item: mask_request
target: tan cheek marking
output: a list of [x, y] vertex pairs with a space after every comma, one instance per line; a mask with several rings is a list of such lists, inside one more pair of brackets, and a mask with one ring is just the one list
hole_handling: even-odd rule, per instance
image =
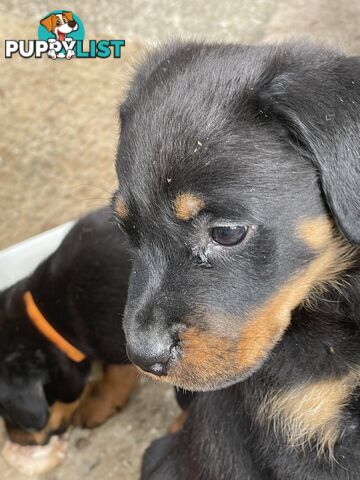
[[114, 209], [119, 217], [124, 220], [128, 217], [128, 210], [126, 206], [125, 202], [122, 196], [118, 195], [115, 200], [114, 205]]
[[190, 390], [197, 390], [201, 389], [205, 390], [216, 384], [216, 380], [220, 378], [229, 378], [237, 373], [239, 367], [235, 364], [236, 356], [236, 341], [226, 338], [213, 335], [209, 332], [205, 332], [193, 327], [189, 327], [181, 336], [181, 360], [174, 367], [169, 369], [168, 375], [164, 377], [157, 377], [146, 372], [141, 372], [157, 380], [174, 384]]
[[205, 204], [203, 199], [199, 197], [189, 193], [183, 193], [178, 195], [177, 195], [173, 203], [175, 214], [178, 219], [185, 221], [189, 220], [194, 217], [204, 208]]
[[172, 369], [170, 369], [167, 380], [176, 384], [181, 385], [185, 388], [197, 390], [205, 390], [217, 386], [219, 380], [232, 379], [239, 372], [239, 367], [236, 363], [237, 345], [236, 339], [222, 337], [209, 332], [205, 332], [193, 327], [189, 327], [181, 337], [181, 350], [182, 360]]
[[332, 225], [329, 219], [325, 216], [321, 216], [321, 217], [302, 219], [299, 223], [296, 228], [296, 233], [311, 249], [316, 250], [320, 250], [327, 246], [330, 242], [332, 238]]
[[313, 287], [327, 280], [332, 273], [334, 262], [336, 263], [337, 253], [335, 248], [330, 248], [310, 263], [304, 272], [299, 274], [285, 285], [268, 301], [266, 305], [251, 315], [246, 325], [240, 332], [240, 341], [238, 347], [238, 364], [245, 368], [250, 368], [256, 364], [281, 338], [289, 324], [291, 319], [291, 313], [309, 294]]
[[268, 301], [266, 305], [251, 315], [240, 334], [238, 363], [247, 369], [253, 366], [279, 341], [290, 322], [292, 311], [302, 303], [311, 299], [311, 295], [320, 290], [324, 290], [326, 286], [338, 282], [339, 274], [351, 266], [357, 251], [341, 237], [334, 234], [331, 222], [325, 217], [304, 220], [297, 228], [302, 239], [313, 249], [322, 251], [303, 271], [295, 276], [285, 285]]
[[290, 447], [302, 447], [315, 440], [318, 454], [327, 454], [333, 461], [334, 457], [333, 450], [336, 442], [341, 435], [342, 431], [341, 421], [343, 408], [350, 401], [352, 393], [359, 384], [360, 378], [360, 372], [354, 371], [339, 379], [332, 379], [299, 385], [282, 392], [269, 392], [258, 410], [257, 420], [263, 425], [267, 425], [271, 422], [276, 432], [285, 438]]
[[327, 253], [333, 257], [327, 264], [327, 268], [323, 269], [323, 274], [319, 276], [316, 283], [307, 297], [303, 299], [303, 303], [310, 307], [312, 300], [318, 293], [322, 293], [331, 286], [337, 288], [341, 284], [344, 277], [343, 273], [353, 265], [357, 257], [360, 253], [359, 247], [355, 247], [347, 242], [337, 229], [331, 220], [325, 216], [321, 217], [301, 220], [296, 228], [296, 233], [301, 240], [314, 251], [318, 253], [322, 253], [322, 258], [326, 260], [324, 256]]
[[209, 375], [216, 375], [223, 372], [228, 367], [235, 352], [236, 343], [229, 339], [213, 335], [208, 332], [204, 332], [196, 328], [190, 327], [180, 336], [184, 360], [189, 368], [196, 369], [209, 370]]

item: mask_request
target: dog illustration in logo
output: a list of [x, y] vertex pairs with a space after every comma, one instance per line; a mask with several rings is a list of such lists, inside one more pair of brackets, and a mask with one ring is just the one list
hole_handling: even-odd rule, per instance
[[[74, 40], [67, 36], [67, 35], [78, 29], [78, 23], [74, 20], [72, 12], [68, 11], [61, 11], [63, 12], [51, 14], [40, 21], [40, 24], [46, 28], [50, 32], [55, 35], [55, 38], [51, 38], [47, 41], [51, 44], [50, 45], [57, 41], [62, 42], [70, 42]], [[50, 46], [48, 54], [52, 59], [61, 58], [65, 58], [69, 59], [76, 54], [71, 48], [66, 51], [66, 55], [63, 51], [56, 53], [54, 49]]]

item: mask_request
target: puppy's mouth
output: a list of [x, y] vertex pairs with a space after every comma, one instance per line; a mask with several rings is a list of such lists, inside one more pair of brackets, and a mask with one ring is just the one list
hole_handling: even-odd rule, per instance
[[[221, 323], [228, 325], [228, 329], [189, 326], [179, 333], [176, 344], [170, 349], [170, 355], [163, 359], [157, 358], [156, 362], [163, 360], [163, 364], [156, 363], [149, 366], [134, 358], [128, 357], [149, 376], [155, 379], [192, 391], [207, 391], [221, 389], [245, 380], [262, 367], [276, 344], [280, 341], [290, 322], [292, 308], [287, 302], [277, 302], [273, 308], [273, 299], [264, 306], [259, 308], [246, 318], [235, 317], [224, 312], [208, 312], [201, 317], [203, 325], [212, 325]], [[190, 324], [189, 319], [184, 324]], [[150, 350], [149, 345], [145, 350]]]
[[58, 33], [58, 38], [60, 42], [64, 41], [66, 37], [66, 33], [62, 32], [58, 30], [57, 35]]
[[155, 373], [138, 367], [140, 372], [154, 379], [173, 384], [178, 387], [193, 391], [208, 391], [222, 389], [245, 380], [261, 368], [279, 337], [279, 331], [274, 331], [272, 335], [262, 342], [256, 337], [250, 338], [243, 336], [239, 338], [227, 338], [193, 328], [188, 328], [183, 334], [177, 348], [177, 355], [170, 359], [163, 371]]

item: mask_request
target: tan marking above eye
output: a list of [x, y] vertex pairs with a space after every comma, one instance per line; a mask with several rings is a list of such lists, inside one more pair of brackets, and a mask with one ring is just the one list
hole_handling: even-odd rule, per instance
[[114, 202], [114, 209], [117, 214], [121, 219], [125, 220], [128, 216], [128, 211], [125, 201], [121, 195], [116, 195]]
[[190, 193], [182, 193], [177, 195], [173, 203], [175, 214], [178, 219], [185, 221], [189, 220], [193, 218], [204, 208], [205, 204], [204, 200], [200, 197]]
[[304, 299], [303, 303], [310, 305], [313, 297], [318, 293], [323, 291], [332, 286], [341, 284], [341, 274], [351, 267], [360, 251], [359, 247], [355, 247], [348, 242], [337, 229], [334, 223], [324, 215], [319, 217], [303, 219], [297, 225], [295, 231], [297, 236], [312, 250], [320, 254], [317, 258], [322, 258], [324, 273], [317, 281], [309, 295]]

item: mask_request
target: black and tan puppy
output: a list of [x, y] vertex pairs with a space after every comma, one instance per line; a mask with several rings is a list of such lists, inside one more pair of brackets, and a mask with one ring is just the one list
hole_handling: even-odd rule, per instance
[[144, 459], [142, 479], [217, 480], [289, 480], [360, 479], [360, 255], [354, 246], [360, 243], [360, 58], [346, 58], [342, 53], [304, 44], [254, 47], [190, 44], [171, 45], [151, 55], [135, 78], [121, 112], [122, 127], [117, 167], [121, 182], [112, 204], [118, 220], [134, 247], [135, 256], [124, 320], [128, 354], [136, 365], [151, 376], [191, 390], [203, 391], [194, 398], [183, 430], [153, 443]]
[[[119, 235], [117, 226], [110, 222], [110, 209], [102, 209], [86, 216], [75, 224], [56, 251], [48, 258], [28, 277], [0, 293], [0, 414], [4, 416], [11, 439], [19, 443], [46, 443], [50, 435], [66, 428], [70, 421], [89, 427], [98, 426], [124, 405], [137, 382], [136, 372], [127, 359], [122, 324], [122, 315], [126, 300], [130, 261], [126, 240]], [[85, 389], [91, 361], [98, 361], [106, 365], [103, 378]]]

